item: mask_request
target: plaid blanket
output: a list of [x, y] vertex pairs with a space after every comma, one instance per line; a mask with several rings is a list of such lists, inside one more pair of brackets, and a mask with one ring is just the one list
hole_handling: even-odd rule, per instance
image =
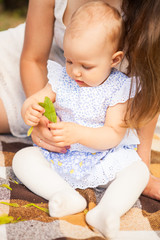
[[[21, 139], [15, 138], [9, 135], [1, 135], [0, 138], [0, 240], [49, 240], [54, 239], [58, 240], [62, 239], [71, 240], [80, 240], [84, 239], [97, 240], [101, 240], [105, 238], [97, 231], [88, 226], [85, 221], [85, 215], [87, 211], [95, 206], [100, 200], [104, 193], [102, 190], [92, 189], [81, 190], [80, 192], [86, 199], [88, 203], [87, 209], [80, 213], [60, 218], [54, 218], [49, 216], [48, 211], [48, 202], [44, 199], [34, 194], [30, 191], [17, 179], [12, 170], [12, 159], [16, 151], [31, 144], [30, 139]], [[142, 195], [130, 210], [125, 215], [121, 217], [120, 231], [117, 240], [160, 240], [160, 202], [143, 196]], [[155, 134], [154, 141], [154, 148], [152, 152], [152, 157], [151, 172], [156, 176], [160, 176], [160, 154], [157, 149], [160, 149], [160, 137]]]

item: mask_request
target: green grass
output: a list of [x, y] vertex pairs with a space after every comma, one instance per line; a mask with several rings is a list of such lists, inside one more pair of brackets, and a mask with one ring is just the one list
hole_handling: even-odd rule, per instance
[[20, 24], [21, 23], [25, 22], [26, 10], [22, 10], [16, 9], [18, 10], [10, 11], [4, 11], [0, 10], [0, 31], [5, 30], [9, 28], [14, 27]]

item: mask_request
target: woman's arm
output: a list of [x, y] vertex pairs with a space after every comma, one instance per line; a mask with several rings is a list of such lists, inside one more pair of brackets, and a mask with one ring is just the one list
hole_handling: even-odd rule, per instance
[[[140, 141], [140, 145], [138, 147], [138, 153], [142, 159], [146, 164], [148, 167], [148, 168], [150, 167], [151, 149], [152, 141], [155, 128], [159, 114], [153, 119], [153, 120], [144, 127], [139, 130], [138, 133]], [[143, 193], [143, 194], [147, 196], [155, 199], [160, 200], [160, 178], [157, 178], [152, 175], [150, 175], [150, 179], [148, 184]]]
[[[54, 24], [54, 14], [55, 0], [30, 0], [29, 5], [26, 23], [26, 28], [25, 35], [24, 44], [21, 57], [20, 65], [20, 69], [22, 82], [26, 96], [28, 97], [40, 90], [46, 85], [47, 81], [47, 61], [49, 57], [50, 50], [53, 38]], [[66, 148], [55, 147], [52, 137], [52, 135], [47, 126], [49, 121], [43, 116], [40, 121], [38, 126], [34, 127], [33, 131], [31, 136], [34, 143], [51, 151], [60, 152], [65, 152]]]
[[99, 150], [105, 150], [114, 147], [120, 143], [124, 136], [126, 132], [126, 128], [122, 127], [122, 123], [124, 126], [124, 118], [126, 110], [127, 105], [127, 101], [126, 103], [116, 104], [115, 106], [111, 107], [108, 108], [107, 112], [104, 126], [96, 128], [86, 127], [75, 123], [67, 122], [54, 123], [50, 123], [49, 126], [53, 135], [53, 138], [56, 146], [61, 147], [67, 146], [72, 144], [75, 143], [79, 143], [90, 148], [96, 149]]
[[20, 64], [21, 78], [25, 93], [27, 97], [40, 90], [46, 85], [47, 81], [47, 62], [53, 38], [54, 22], [54, 6], [55, 0], [30, 0], [26, 22], [26, 26], [24, 44], [22, 52]]

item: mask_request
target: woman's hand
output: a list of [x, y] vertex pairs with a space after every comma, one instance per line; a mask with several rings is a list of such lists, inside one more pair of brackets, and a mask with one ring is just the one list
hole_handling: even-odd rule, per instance
[[150, 175], [150, 178], [148, 184], [143, 192], [143, 196], [144, 195], [149, 197], [160, 201], [160, 178], [158, 178], [152, 175]]
[[38, 145], [38, 146], [46, 149], [52, 151], [62, 153], [66, 153], [68, 147], [55, 147], [55, 145], [53, 141], [53, 137], [51, 132], [49, 128], [48, 127], [48, 123], [49, 123], [48, 119], [44, 116], [43, 116], [40, 121], [38, 125], [39, 126], [34, 127], [31, 135], [33, 142]]

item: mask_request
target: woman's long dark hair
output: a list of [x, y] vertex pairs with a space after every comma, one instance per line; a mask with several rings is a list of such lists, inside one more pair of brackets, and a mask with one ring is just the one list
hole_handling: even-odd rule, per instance
[[126, 47], [126, 56], [129, 62], [128, 71], [128, 75], [136, 78], [137, 85], [136, 94], [131, 105], [131, 108], [127, 123], [131, 127], [140, 127], [152, 119], [160, 110], [160, 0], [123, 0], [122, 9], [124, 13], [124, 17], [126, 33], [125, 45]]

